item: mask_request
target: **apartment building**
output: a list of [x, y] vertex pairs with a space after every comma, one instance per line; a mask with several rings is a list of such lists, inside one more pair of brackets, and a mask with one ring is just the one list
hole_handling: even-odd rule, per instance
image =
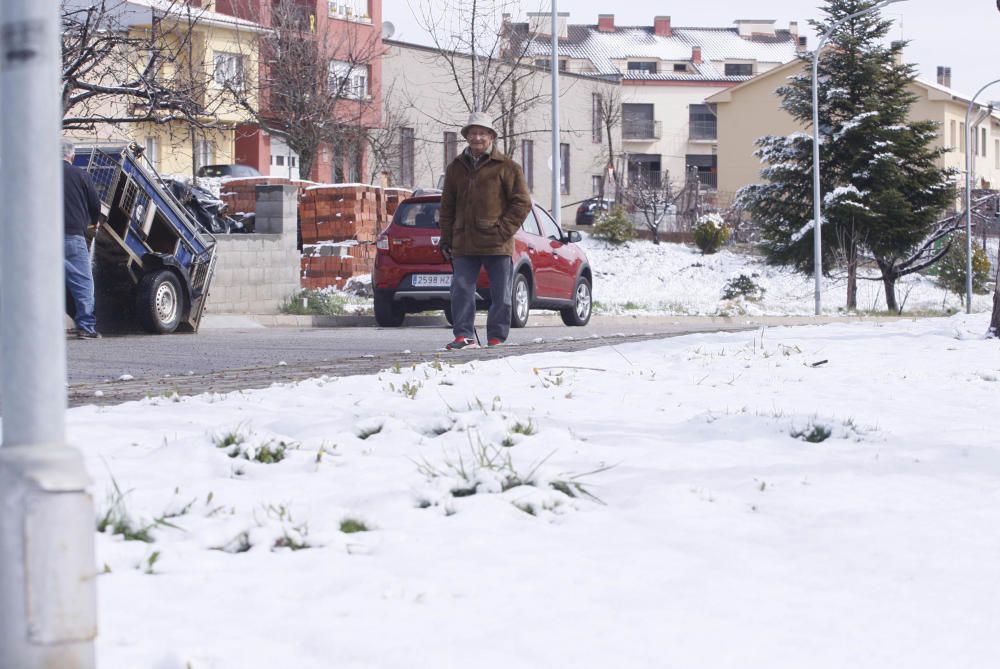
[[[613, 14], [600, 14], [596, 24], [571, 24], [567, 13], [558, 15], [558, 68], [564, 73], [621, 78], [623, 173], [633, 178], [642, 174], [682, 181], [687, 170], [695, 169], [702, 184], [711, 189], [718, 187], [719, 160], [717, 155], [719, 126], [713, 105], [705, 99], [788, 62], [805, 47], [805, 38], [799, 36], [796, 22], [779, 29], [774, 20], [735, 20], [735, 27], [674, 27], [670, 16], [654, 16], [652, 26], [618, 26]], [[526, 52], [539, 67], [551, 67], [551, 14], [529, 14], [527, 22], [512, 25], [513, 40], [528, 40]]]
[[[398, 153], [391, 166], [391, 183], [407, 187], [438, 187], [446, 167], [466, 145], [459, 132], [468, 118], [468, 111], [458, 87], [469, 84], [472, 58], [457, 56], [457, 77], [439, 52], [432, 48], [388, 39], [383, 61], [386, 115], [397, 117]], [[560, 162], [562, 222], [572, 224], [577, 203], [601, 192], [608, 162], [607, 139], [597, 111], [604, 97], [614, 96], [619, 84], [592, 75], [566, 72], [560, 79], [559, 109], [560, 143], [557, 158]], [[507, 88], [495, 105], [488, 109], [502, 135], [497, 142], [499, 150], [514, 158], [522, 166], [532, 196], [548, 209], [552, 194], [551, 76], [548, 70], [529, 63], [512, 66], [517, 70], [511, 78], [502, 73], [496, 77]], [[617, 153], [621, 146], [620, 127], [614, 130], [611, 141]], [[515, 103], [511, 105], [511, 91], [515, 91]], [[510, 67], [495, 62], [491, 67]]]
[[[732, 194], [748, 184], [760, 182], [760, 160], [754, 155], [756, 139], [766, 135], [784, 136], [796, 132], [812, 132], [808, 125], [799, 123], [783, 110], [776, 90], [787, 82], [790, 76], [808, 72], [808, 64], [796, 59], [708, 98], [706, 102], [716, 108], [718, 119], [719, 190]], [[938, 81], [915, 79], [908, 88], [916, 99], [910, 110], [910, 119], [933, 121], [940, 127], [934, 146], [948, 150], [940, 159], [939, 167], [953, 169], [964, 176], [966, 160], [965, 120], [971, 98], [950, 88], [950, 68], [939, 68]], [[970, 134], [975, 188], [1000, 188], [1000, 111], [987, 110], [984, 105], [978, 105], [971, 117], [974, 123], [982, 111], [983, 117]]]

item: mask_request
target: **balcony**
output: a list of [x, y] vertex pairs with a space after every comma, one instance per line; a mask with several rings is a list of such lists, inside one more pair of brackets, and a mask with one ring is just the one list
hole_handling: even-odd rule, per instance
[[662, 135], [662, 122], [651, 120], [624, 120], [623, 125], [622, 136], [624, 141], [648, 141], [659, 140]]

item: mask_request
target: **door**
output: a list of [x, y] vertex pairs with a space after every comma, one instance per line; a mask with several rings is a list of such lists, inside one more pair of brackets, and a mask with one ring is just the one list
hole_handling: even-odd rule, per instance
[[535, 205], [534, 211], [541, 230], [541, 244], [537, 254], [539, 263], [536, 267], [537, 295], [544, 297], [563, 299], [570, 299], [574, 288], [576, 269], [573, 265], [573, 260], [567, 252], [565, 245], [562, 241], [562, 231], [545, 210]]

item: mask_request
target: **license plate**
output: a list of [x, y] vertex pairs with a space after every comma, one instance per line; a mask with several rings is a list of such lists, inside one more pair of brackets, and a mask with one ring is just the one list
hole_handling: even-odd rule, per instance
[[412, 276], [412, 285], [415, 287], [450, 287], [452, 276], [451, 274], [416, 274]]

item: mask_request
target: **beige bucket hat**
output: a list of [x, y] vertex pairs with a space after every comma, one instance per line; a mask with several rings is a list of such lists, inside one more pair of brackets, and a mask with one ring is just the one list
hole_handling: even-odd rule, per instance
[[493, 126], [492, 121], [489, 115], [483, 112], [472, 112], [466, 124], [461, 130], [461, 134], [465, 139], [469, 130], [473, 126], [482, 127], [491, 131], [495, 137], [499, 134], [497, 132]]

